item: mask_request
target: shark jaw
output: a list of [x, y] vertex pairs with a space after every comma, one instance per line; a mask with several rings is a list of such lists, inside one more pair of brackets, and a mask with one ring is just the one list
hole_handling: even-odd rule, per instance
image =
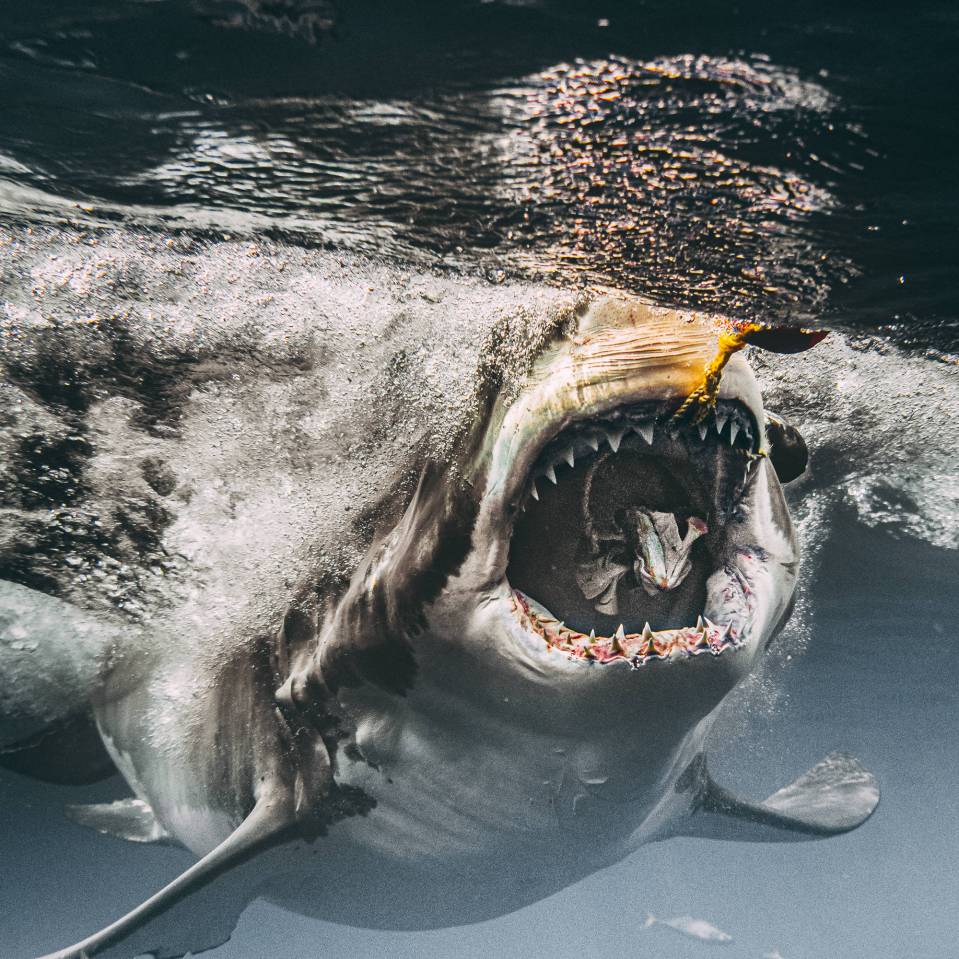
[[600, 418], [571, 423], [544, 444], [529, 474], [527, 488], [514, 517], [507, 578], [514, 616], [528, 639], [566, 657], [604, 665], [623, 661], [637, 669], [653, 662], [672, 662], [705, 655], [719, 656], [747, 645], [756, 609], [756, 594], [743, 570], [756, 565], [755, 551], [737, 555], [727, 542], [727, 528], [741, 518], [743, 500], [761, 462], [761, 430], [751, 410], [740, 401], [724, 399], [701, 420], [677, 422], [671, 414], [674, 404], [647, 402], [606, 411]]
[[732, 637], [729, 625], [720, 626], [700, 616], [695, 626], [654, 631], [646, 624], [642, 633], [626, 633], [622, 624], [613, 636], [597, 636], [594, 629], [588, 635], [568, 628], [552, 616], [549, 611], [518, 590], [513, 590], [514, 612], [524, 628], [542, 637], [549, 649], [559, 651], [571, 657], [603, 664], [625, 660], [635, 669], [655, 660], [679, 660], [708, 653], [717, 656], [729, 649], [737, 649], [745, 644], [745, 636]]

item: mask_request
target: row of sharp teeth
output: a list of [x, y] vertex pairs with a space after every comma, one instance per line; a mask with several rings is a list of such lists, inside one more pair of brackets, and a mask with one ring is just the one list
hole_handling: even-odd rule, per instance
[[[530, 494], [535, 500], [540, 499], [535, 482], [543, 476], [554, 484], [558, 483], [556, 468], [564, 463], [573, 468], [577, 454], [581, 457], [598, 452], [603, 441], [608, 444], [613, 453], [617, 453], [623, 440], [631, 431], [641, 437], [647, 445], [652, 445], [655, 437], [656, 420], [650, 418], [638, 421], [630, 421], [621, 427], [613, 428], [596, 427], [593, 431], [581, 433], [566, 448], [559, 451], [549, 464], [534, 474], [531, 484]], [[738, 413], [717, 408], [712, 423], [719, 438], [734, 446], [737, 438], [741, 432], [747, 443], [747, 448], [751, 449], [753, 441], [752, 428], [747, 418]], [[704, 419], [695, 426], [701, 441], [705, 441], [710, 431], [710, 424]], [[728, 421], [729, 425], [728, 433], [723, 434]]]
[[641, 633], [627, 634], [622, 623], [612, 637], [596, 636], [594, 629], [588, 635], [568, 628], [520, 591], [514, 590], [515, 607], [528, 626], [545, 640], [550, 649], [556, 648], [576, 657], [604, 663], [623, 658], [637, 667], [651, 660], [682, 659], [708, 652], [717, 655], [729, 648], [738, 648], [742, 641], [734, 636], [729, 626], [720, 626], [700, 616], [695, 627], [653, 631], [647, 622]]

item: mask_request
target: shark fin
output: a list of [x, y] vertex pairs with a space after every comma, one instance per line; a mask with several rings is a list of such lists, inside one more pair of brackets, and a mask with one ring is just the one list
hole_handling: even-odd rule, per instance
[[142, 800], [133, 798], [126, 798], [109, 803], [85, 805], [67, 805], [66, 810], [68, 818], [80, 825], [93, 829], [103, 834], [138, 843], [152, 843], [175, 842], [170, 835], [157, 820], [151, 806]]
[[842, 753], [832, 753], [793, 782], [758, 803], [739, 799], [713, 781], [706, 768], [704, 757], [700, 756], [686, 772], [698, 780], [699, 797], [690, 817], [680, 825], [674, 834], [708, 838], [772, 842], [812, 840], [841, 834], [855, 829], [871, 816], [879, 802], [879, 788], [875, 778], [855, 757]]
[[218, 946], [228, 941], [244, 908], [256, 895], [256, 888], [263, 882], [259, 864], [253, 861], [259, 854], [283, 841], [294, 822], [293, 803], [285, 796], [278, 796], [275, 792], [260, 798], [251, 813], [227, 839], [166, 886], [119, 920], [75, 945], [50, 954], [42, 959], [129, 959], [146, 954], [159, 959], [174, 959]]

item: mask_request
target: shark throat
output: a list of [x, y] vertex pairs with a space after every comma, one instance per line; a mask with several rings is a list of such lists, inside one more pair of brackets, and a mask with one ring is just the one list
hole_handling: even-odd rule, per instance
[[743, 637], [730, 632], [728, 623], [713, 623], [706, 616], [708, 578], [723, 566], [726, 525], [735, 514], [758, 458], [759, 430], [750, 412], [740, 402], [723, 400], [701, 420], [676, 422], [662, 406], [649, 404], [612, 411], [601, 419], [573, 424], [547, 443], [530, 474], [527, 495], [513, 530], [507, 572], [516, 611], [524, 626], [564, 652], [601, 662], [624, 657], [638, 666], [650, 659], [717, 653], [741, 644]]

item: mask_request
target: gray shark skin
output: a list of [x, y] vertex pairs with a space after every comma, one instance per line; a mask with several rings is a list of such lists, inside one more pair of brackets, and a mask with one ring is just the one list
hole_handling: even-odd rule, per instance
[[[111, 234], [70, 250], [22, 235], [11, 238], [14, 279], [67, 276], [46, 304], [21, 303], [2, 350], [8, 457], [19, 456], [21, 499], [5, 507], [0, 648], [0, 759], [41, 777], [66, 759], [48, 740], [93, 729], [136, 798], [69, 811], [78, 822], [137, 842], [176, 841], [197, 854], [197, 863], [126, 917], [51, 957], [174, 958], [226, 942], [244, 906], [259, 896], [304, 914], [364, 927], [420, 929], [480, 921], [537, 901], [651, 842], [681, 835], [777, 842], [820, 838], [852, 830], [871, 815], [880, 798], [874, 778], [852, 757], [834, 754], [760, 804], [742, 800], [711, 780], [704, 760], [708, 731], [722, 701], [754, 668], [791, 613], [800, 553], [780, 484], [802, 472], [806, 447], [786, 422], [765, 413], [757, 382], [741, 354], [729, 360], [715, 405], [701, 421], [673, 416], [715, 355], [721, 327], [714, 318], [662, 309], [623, 297], [572, 298], [555, 291], [435, 277], [416, 290], [387, 268], [313, 254], [292, 265], [282, 248], [183, 251]], [[236, 272], [230, 336], [203, 328], [203, 291]], [[118, 283], [145, 246], [159, 265], [156, 276]], [[59, 520], [37, 525], [45, 495], [61, 497]], [[76, 298], [94, 303], [102, 319], [80, 325]], [[59, 350], [75, 377], [43, 377]], [[160, 313], [140, 328], [129, 317], [149, 301]], [[80, 782], [100, 758], [75, 751]], [[478, 289], [489, 293], [488, 314], [470, 314]], [[413, 306], [427, 315], [415, 333], [404, 325]], [[179, 279], [158, 297], [166, 265]], [[345, 310], [348, 323], [334, 328], [327, 318]]]

